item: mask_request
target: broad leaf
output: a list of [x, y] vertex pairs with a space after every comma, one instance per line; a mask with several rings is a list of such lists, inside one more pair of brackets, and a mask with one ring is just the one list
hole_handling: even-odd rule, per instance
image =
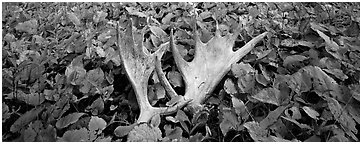
[[172, 139], [178, 139], [182, 138], [182, 132], [183, 132], [181, 128], [177, 126], [178, 127], [173, 128], [172, 129], [170, 125], [165, 125], [164, 127], [166, 135], [167, 138]]
[[268, 136], [268, 134], [266, 130], [260, 127], [259, 123], [254, 121], [249, 122], [245, 123], [242, 125], [248, 130], [250, 135], [254, 141], [266, 141], [266, 140]]
[[94, 115], [98, 115], [102, 113], [104, 109], [104, 99], [103, 101], [102, 97], [100, 97], [94, 101], [91, 105], [87, 107], [87, 111], [93, 112], [91, 113]]
[[302, 116], [298, 107], [294, 106], [290, 108], [285, 110], [285, 115], [289, 118], [293, 119], [298, 120], [302, 118]]
[[342, 107], [336, 99], [332, 98], [327, 98], [328, 106], [335, 119], [341, 124], [346, 132], [351, 132], [351, 131], [356, 134], [357, 134], [356, 124], [354, 120], [347, 114], [348, 112], [344, 109]]
[[314, 119], [318, 119], [319, 115], [319, 113], [312, 108], [307, 106], [303, 106], [303, 109], [308, 115], [309, 116]]
[[64, 142], [88, 142], [89, 140], [89, 132], [86, 128], [82, 128], [78, 130], [71, 130], [64, 133], [63, 137], [62, 137], [57, 141]]
[[16, 96], [13, 96], [13, 93], [11, 93], [11, 96], [9, 94], [10, 97], [16, 98], [21, 101], [25, 102], [27, 104], [35, 106], [39, 105], [45, 101], [45, 96], [42, 94], [37, 93], [33, 92], [34, 93], [27, 94], [22, 91], [18, 91]]
[[44, 106], [39, 106], [34, 108], [29, 111], [28, 111], [20, 117], [14, 122], [10, 128], [10, 131], [14, 133], [17, 132], [26, 126], [32, 121], [36, 119], [40, 113], [40, 112], [44, 110]]
[[150, 121], [151, 126], [155, 127], [159, 127], [159, 126], [161, 122], [161, 118], [159, 114], [157, 114], [153, 116]]
[[98, 133], [99, 133], [106, 128], [106, 124], [107, 125], [106, 121], [101, 118], [94, 116], [92, 116], [91, 120], [90, 120], [88, 128], [89, 128], [89, 131], [98, 131]]
[[60, 129], [64, 128], [70, 125], [71, 124], [75, 123], [81, 116], [85, 115], [85, 113], [73, 113], [68, 115], [64, 117], [63, 117], [59, 120], [56, 122], [56, 126], [59, 130]]
[[128, 135], [128, 133], [137, 125], [135, 124], [131, 124], [133, 125], [125, 126], [119, 126], [114, 130], [114, 134], [118, 137], [122, 137]]
[[287, 120], [295, 124], [302, 129], [307, 129], [311, 130], [312, 128], [309, 126], [305, 124], [300, 123], [297, 121], [293, 119], [288, 118], [283, 116], [280, 117], [285, 118], [283, 119]]
[[72, 23], [73, 21], [74, 25], [79, 26], [81, 23], [78, 17], [72, 12], [68, 12], [68, 17], [71, 21]]
[[273, 104], [279, 106], [281, 102], [280, 99], [280, 91], [278, 89], [274, 88], [265, 88], [255, 95], [253, 95], [251, 96], [261, 102], [266, 103]]
[[284, 111], [287, 107], [288, 106], [281, 106], [279, 107], [273, 111], [269, 112], [268, 116], [261, 121], [260, 121], [259, 125], [262, 129], [266, 129], [273, 124], [279, 119], [279, 117]]
[[29, 34], [35, 34], [37, 31], [38, 25], [38, 21], [36, 19], [32, 19], [28, 21], [23, 22], [25, 23], [20, 23], [17, 25], [16, 25], [15, 29], [19, 31], [31, 33]]
[[230, 78], [226, 79], [226, 80], [224, 84], [224, 89], [228, 94], [233, 95], [237, 93], [237, 91], [234, 84]]
[[336, 58], [340, 60], [344, 58], [343, 57], [339, 52], [341, 49], [338, 44], [329, 37], [319, 30], [318, 29], [314, 29], [319, 35], [320, 36], [325, 40], [326, 44], [326, 48], [325, 48], [329, 54], [330, 54]]
[[223, 119], [221, 123], [220, 124], [220, 128], [224, 136], [226, 135], [226, 134], [230, 129], [239, 130], [240, 124], [240, 123], [237, 116], [233, 113], [231, 112], [233, 111], [225, 110], [223, 113]]
[[324, 71], [335, 76], [337, 78], [343, 81], [349, 78], [348, 77], [348, 76], [344, 74], [342, 70], [340, 69], [323, 69]]
[[292, 56], [288, 56], [284, 59], [283, 66], [286, 67], [297, 62], [301, 62], [307, 59], [308, 58], [302, 55], [290, 55]]
[[183, 110], [178, 110], [175, 118], [179, 121], [185, 121], [190, 122], [189, 118], [188, 117], [185, 113], [186, 112], [181, 111]]
[[100, 22], [105, 21], [105, 19], [108, 14], [108, 13], [101, 11], [97, 11], [96, 15], [93, 17], [93, 20], [96, 24]]
[[167, 76], [171, 85], [173, 85], [175, 87], [181, 87], [183, 86], [182, 77], [180, 73], [176, 71], [172, 71], [168, 73]]
[[167, 37], [168, 36], [165, 31], [164, 32], [161, 28], [154, 26], [150, 26], [150, 29], [154, 35], [160, 38]]
[[235, 110], [236, 114], [244, 120], [246, 120], [249, 116], [250, 115], [247, 108], [242, 100], [239, 99], [234, 96], [232, 96], [232, 103], [233, 107]]

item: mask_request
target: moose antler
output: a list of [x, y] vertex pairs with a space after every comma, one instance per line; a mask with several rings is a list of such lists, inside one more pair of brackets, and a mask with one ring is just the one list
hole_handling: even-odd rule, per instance
[[117, 37], [118, 45], [120, 52], [121, 59], [128, 78], [134, 90], [140, 110], [140, 114], [137, 123], [148, 122], [154, 115], [159, 114], [166, 114], [175, 112], [179, 108], [187, 104], [187, 100], [182, 103], [179, 103], [171, 107], [152, 107], [148, 100], [147, 91], [147, 86], [149, 78], [155, 67], [155, 62], [156, 56], [162, 56], [166, 47], [170, 45], [167, 43], [161, 45], [158, 50], [151, 54], [143, 45], [143, 35], [145, 31], [145, 28], [143, 28], [140, 37], [135, 38], [135, 36], [133, 33], [132, 20], [125, 20], [125, 29], [123, 32], [119, 32], [119, 27], [117, 22]]
[[[184, 98], [184, 100], [193, 100], [188, 104], [195, 110], [197, 110], [208, 96], [212, 93], [214, 89], [220, 81], [226, 74], [230, 69], [232, 64], [235, 63], [248, 53], [257, 43], [267, 35], [267, 31], [261, 34], [254, 38], [241, 48], [234, 52], [232, 49], [235, 41], [240, 32], [240, 27], [237, 28], [237, 31], [232, 34], [228, 34], [222, 37], [218, 28], [218, 24], [217, 23], [215, 36], [206, 43], [202, 42], [197, 34], [195, 34], [195, 38], [196, 43], [194, 59], [190, 62], [185, 61], [181, 55], [176, 47], [174, 42], [173, 31], [171, 31], [171, 37], [170, 44], [175, 62], [185, 82], [186, 88]], [[176, 93], [169, 84], [160, 67], [160, 64], [156, 64], [156, 71], [160, 80], [163, 85], [171, 95], [178, 95], [174, 93]], [[160, 63], [160, 59], [156, 58], [156, 63]]]

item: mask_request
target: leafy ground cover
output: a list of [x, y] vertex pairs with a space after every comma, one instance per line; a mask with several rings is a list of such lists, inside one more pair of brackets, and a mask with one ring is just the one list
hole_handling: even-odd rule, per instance
[[[233, 65], [230, 71], [219, 84], [214, 92], [205, 102], [202, 109], [196, 113], [191, 113], [182, 109], [173, 114], [159, 117], [155, 120], [160, 131], [144, 132], [155, 137], [160, 137], [159, 141], [214, 141], [360, 141], [360, 94], [359, 89], [360, 69], [360, 3], [190, 3], [2, 3], [2, 141], [127, 141], [127, 136], [139, 114], [139, 110], [134, 93], [122, 67], [116, 44], [116, 22], [123, 18], [133, 18], [135, 28], [150, 27], [146, 33], [144, 41], [150, 51], [155, 51], [154, 47], [169, 41], [171, 28], [175, 28], [174, 33], [179, 49], [185, 60], [189, 61], [193, 59], [195, 43], [192, 38], [193, 31], [198, 31], [201, 35], [201, 41], [206, 42], [214, 36], [216, 25], [226, 33], [234, 30], [240, 22], [243, 28], [234, 45], [235, 51], [258, 34], [268, 31], [268, 36], [261, 42], [243, 59]], [[179, 95], [185, 92], [184, 83], [169, 49], [162, 59], [162, 65], [168, 79]], [[153, 106], [164, 106], [169, 99], [154, 73], [149, 81], [148, 96]], [[140, 126], [140, 130], [147, 129]]]

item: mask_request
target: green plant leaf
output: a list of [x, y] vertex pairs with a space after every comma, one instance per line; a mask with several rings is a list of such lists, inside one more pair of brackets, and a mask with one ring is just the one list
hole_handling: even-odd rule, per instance
[[37, 93], [33, 92], [34, 93], [27, 94], [22, 91], [18, 90], [17, 95], [18, 96], [12, 98], [17, 98], [17, 99], [26, 103], [30, 105], [36, 106], [39, 105], [45, 101], [45, 96], [42, 94]]
[[176, 117], [175, 118], [179, 121], [186, 121], [190, 123], [190, 121], [188, 117], [185, 113], [186, 112], [181, 111], [183, 110], [178, 110], [176, 114]]
[[62, 137], [57, 141], [64, 142], [88, 142], [89, 140], [89, 132], [86, 128], [82, 128], [78, 130], [71, 130], [64, 133], [63, 137]]
[[293, 119], [288, 118], [283, 116], [280, 117], [285, 118], [283, 119], [287, 120], [295, 124], [302, 129], [307, 129], [311, 130], [312, 128], [309, 126], [305, 124], [302, 124], [297, 121]]
[[16, 25], [15, 29], [19, 31], [26, 32], [31, 34], [35, 34], [37, 31], [37, 29], [39, 25], [38, 26], [38, 21], [36, 19], [32, 19], [28, 21], [23, 22], [25, 23], [20, 23]]
[[37, 133], [31, 128], [26, 128], [28, 129], [24, 130], [24, 135], [23, 133], [24, 141], [29, 142], [34, 142], [37, 135]]
[[[83, 82], [83, 85], [80, 90], [81, 92], [87, 94], [85, 93], [93, 92], [95, 92], [91, 90], [94, 90], [102, 85], [105, 79], [104, 77], [104, 73], [101, 68], [98, 68], [91, 70], [87, 72], [86, 76]], [[99, 89], [96, 90], [99, 91]]]
[[159, 83], [157, 83], [153, 86], [155, 87], [155, 92], [157, 99], [160, 99], [165, 98], [166, 94], [164, 87]]
[[59, 120], [56, 122], [56, 126], [59, 130], [60, 129], [64, 128], [70, 125], [71, 124], [75, 123], [81, 116], [85, 115], [85, 113], [72, 113], [68, 115], [64, 117], [63, 117]]
[[9, 108], [7, 104], [3, 102], [2, 103], [2, 120], [3, 124], [9, 117], [10, 119], [11, 113], [9, 113]]
[[150, 122], [150, 124], [154, 127], [159, 127], [159, 126], [161, 122], [161, 118], [159, 114], [154, 115], [151, 119]]
[[56, 140], [56, 129], [51, 125], [49, 125], [45, 128], [40, 130], [39, 134], [38, 132], [38, 137], [37, 141], [46, 142], [55, 142]]
[[233, 111], [225, 110], [223, 112], [223, 119], [221, 123], [220, 124], [220, 128], [224, 136], [225, 136], [227, 132], [231, 129], [238, 130], [239, 128], [239, 121], [237, 117], [234, 113], [231, 112]]
[[93, 20], [96, 24], [100, 22], [105, 21], [106, 16], [107, 18], [108, 13], [101, 11], [97, 11], [96, 15], [93, 17]]
[[345, 111], [336, 99], [332, 98], [328, 97], [330, 98], [327, 98], [328, 106], [335, 119], [341, 124], [346, 132], [351, 132], [351, 131], [356, 134], [357, 134], [356, 124], [353, 119], [347, 113], [347, 111]]
[[335, 76], [337, 78], [343, 81], [349, 78], [348, 77], [348, 76], [344, 74], [342, 70], [340, 69], [323, 69], [323, 71], [324, 71]]
[[[92, 116], [89, 122], [88, 128], [90, 133], [100, 134], [105, 129], [107, 124], [106, 121], [101, 118], [94, 116]], [[94, 138], [92, 139], [91, 137], [91, 140], [94, 140]]]
[[182, 132], [183, 132], [181, 128], [177, 126], [175, 128], [171, 128], [171, 126], [169, 125], [165, 125], [164, 127], [166, 135], [166, 137], [172, 140], [173, 139], [178, 139], [182, 138]]
[[87, 107], [87, 111], [88, 109], [91, 113], [92, 112], [93, 115], [98, 115], [102, 113], [104, 109], [104, 100], [100, 97], [96, 99], [91, 105], [92, 106]]
[[259, 123], [260, 128], [265, 129], [266, 129], [273, 124], [279, 119], [279, 117], [284, 111], [287, 107], [288, 106], [280, 106], [274, 110], [270, 112], [269, 113], [266, 118], [265, 118], [261, 121]]
[[151, 31], [156, 37], [163, 38], [168, 36], [166, 32], [159, 27], [155, 26], [150, 26], [150, 29]]
[[175, 87], [182, 87], [183, 85], [182, 77], [180, 73], [176, 71], [170, 71], [167, 75], [168, 78], [171, 85]]
[[27, 82], [32, 83], [39, 79], [42, 75], [45, 70], [45, 69], [44, 65], [42, 65], [32, 62], [27, 62], [23, 63], [18, 67], [19, 73], [16, 74], [16, 80], [20, 79], [22, 81], [29, 81]]
[[114, 130], [114, 134], [118, 137], [122, 137], [128, 135], [128, 133], [137, 125], [135, 124], [131, 124], [133, 125], [125, 126], [119, 126]]
[[120, 56], [113, 48], [109, 48], [105, 50], [106, 56], [105, 54], [106, 59], [103, 61], [106, 63], [111, 60], [116, 66], [120, 66], [121, 62]]
[[17, 132], [23, 128], [27, 125], [32, 121], [36, 119], [40, 113], [41, 112], [43, 111], [45, 107], [43, 106], [40, 106], [36, 107], [28, 111], [22, 115], [14, 122], [10, 128], [10, 131], [14, 133]]
[[252, 95], [252, 98], [254, 98], [259, 101], [265, 103], [273, 104], [279, 106], [281, 102], [280, 97], [280, 91], [278, 89], [274, 88], [266, 88], [262, 90], [258, 93], [254, 95]]
[[344, 57], [338, 52], [341, 50], [341, 49], [338, 44], [329, 37], [319, 30], [318, 29], [314, 29], [319, 35], [321, 37], [325, 40], [326, 44], [326, 47], [325, 48], [327, 52], [336, 58], [340, 60]]
[[294, 106], [290, 108], [285, 110], [285, 115], [289, 118], [293, 119], [298, 120], [302, 118], [302, 116], [298, 107]]
[[247, 122], [242, 125], [248, 130], [248, 131], [250, 135], [254, 141], [268, 141], [266, 140], [268, 136], [268, 135], [266, 130], [260, 127], [258, 122], [252, 121], [251, 122]]
[[250, 115], [247, 108], [242, 100], [239, 99], [234, 96], [232, 96], [232, 103], [233, 107], [235, 110], [236, 114], [240, 117], [242, 117], [243, 120], [246, 120]]
[[79, 26], [81, 23], [77, 16], [72, 12], [68, 12], [68, 17], [71, 21], [72, 23], [73, 21], [74, 25]]
[[226, 80], [224, 84], [224, 89], [228, 94], [233, 95], [237, 93], [237, 91], [234, 84], [230, 78], [226, 79]]
[[288, 56], [284, 59], [283, 64], [283, 66], [286, 67], [297, 62], [301, 62], [307, 59], [308, 59], [308, 58], [302, 55], [290, 55], [292, 56]]

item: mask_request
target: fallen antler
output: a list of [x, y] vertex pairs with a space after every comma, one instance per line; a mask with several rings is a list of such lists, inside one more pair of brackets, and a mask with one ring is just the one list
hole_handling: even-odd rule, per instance
[[[216, 25], [217, 30], [215, 36], [206, 43], [201, 42], [199, 36], [195, 33], [195, 39], [196, 43], [194, 59], [190, 62], [185, 61], [181, 55], [176, 47], [174, 42], [173, 31], [171, 31], [171, 39], [170, 44], [175, 62], [178, 68], [181, 73], [186, 85], [184, 99], [181, 99], [181, 102], [185, 100], [193, 100], [188, 105], [195, 110], [199, 109], [206, 98], [212, 93], [214, 89], [220, 81], [226, 74], [230, 69], [232, 64], [235, 63], [248, 53], [257, 43], [267, 35], [267, 31], [261, 34], [254, 38], [241, 48], [234, 52], [232, 49], [235, 41], [240, 32], [240, 28], [237, 28], [236, 32], [232, 34], [228, 34], [222, 37], [218, 28], [218, 25]], [[165, 88], [169, 95], [177, 95], [170, 85], [161, 69], [160, 65], [160, 58], [156, 58], [156, 71], [161, 82], [161, 83]]]
[[151, 74], [155, 67], [155, 62], [156, 56], [160, 56], [164, 53], [165, 49], [169, 44], [167, 43], [163, 44], [159, 47], [157, 51], [151, 54], [143, 45], [143, 35], [145, 31], [145, 27], [139, 37], [135, 38], [133, 33], [132, 20], [128, 20], [124, 23], [126, 24], [124, 32], [120, 32], [118, 24], [117, 27], [117, 37], [118, 45], [120, 52], [121, 59], [128, 78], [134, 90], [140, 110], [140, 114], [137, 123], [148, 122], [154, 115], [161, 114], [166, 114], [175, 112], [179, 108], [187, 104], [187, 100], [182, 103], [179, 103], [171, 107], [152, 107], [148, 100], [147, 91], [147, 86], [149, 78]]

